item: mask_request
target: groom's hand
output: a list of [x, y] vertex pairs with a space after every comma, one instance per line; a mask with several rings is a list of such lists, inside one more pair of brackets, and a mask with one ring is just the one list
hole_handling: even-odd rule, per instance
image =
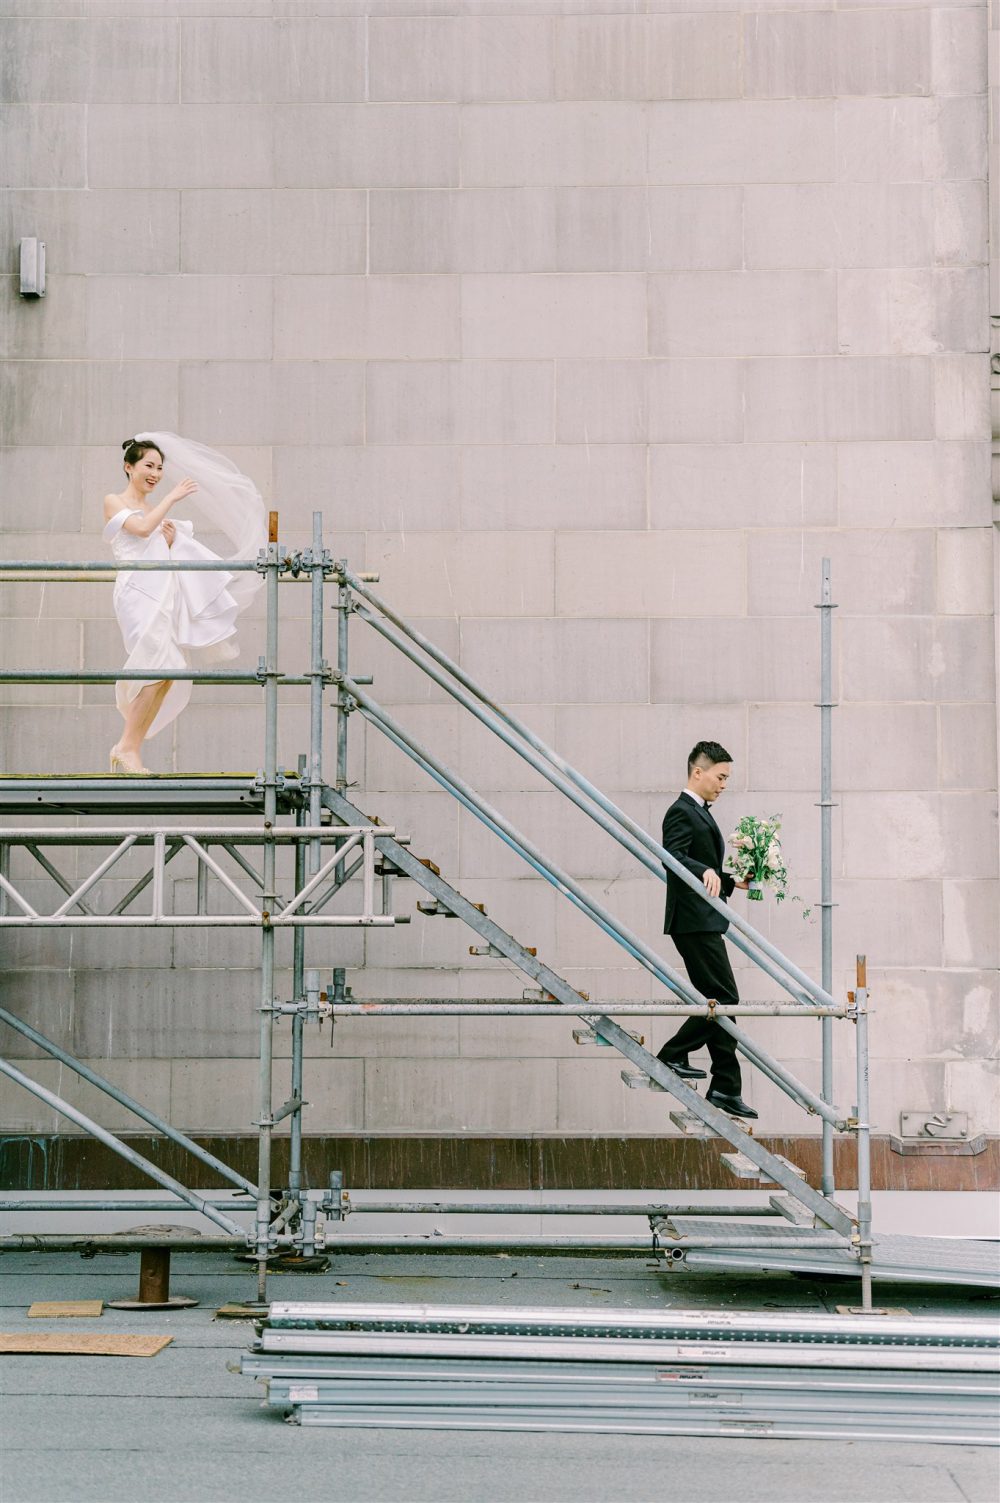
[[708, 895], [714, 898], [718, 898], [721, 893], [721, 880], [719, 874], [712, 869], [708, 868], [703, 873], [702, 880]]

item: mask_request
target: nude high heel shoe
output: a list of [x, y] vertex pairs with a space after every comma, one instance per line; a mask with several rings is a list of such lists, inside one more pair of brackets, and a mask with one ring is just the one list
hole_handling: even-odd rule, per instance
[[110, 758], [110, 771], [112, 775], [129, 776], [151, 776], [150, 770], [146, 768], [135, 758], [124, 752], [123, 753], [117, 745], [111, 749]]

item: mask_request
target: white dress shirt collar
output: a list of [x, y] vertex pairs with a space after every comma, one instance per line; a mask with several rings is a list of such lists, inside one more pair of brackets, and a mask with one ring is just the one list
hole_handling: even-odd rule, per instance
[[684, 793], [698, 805], [703, 808], [707, 807], [706, 801], [699, 795], [687, 788], [681, 791]]

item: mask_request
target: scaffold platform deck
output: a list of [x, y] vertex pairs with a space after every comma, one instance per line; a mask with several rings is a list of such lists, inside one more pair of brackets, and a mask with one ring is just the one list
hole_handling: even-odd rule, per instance
[[[155, 774], [145, 777], [124, 777], [93, 773], [47, 775], [39, 774], [3, 774], [0, 778], [0, 815], [62, 814], [69, 815], [215, 815], [261, 813], [264, 807], [264, 783], [259, 774], [247, 772], [185, 774]], [[301, 780], [294, 773], [286, 773], [277, 778], [278, 813], [291, 813], [308, 801]]]

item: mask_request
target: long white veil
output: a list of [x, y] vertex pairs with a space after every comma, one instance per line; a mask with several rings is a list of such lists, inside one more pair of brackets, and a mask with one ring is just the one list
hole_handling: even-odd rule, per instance
[[[264, 503], [254, 483], [227, 458], [211, 448], [168, 431], [137, 433], [136, 439], [154, 442], [164, 455], [163, 482], [164, 494], [185, 478], [194, 479], [199, 489], [190, 499], [212, 527], [228, 539], [234, 549], [227, 560], [254, 560], [267, 542], [267, 523]], [[240, 571], [226, 587], [243, 610], [262, 584], [261, 575]]]

